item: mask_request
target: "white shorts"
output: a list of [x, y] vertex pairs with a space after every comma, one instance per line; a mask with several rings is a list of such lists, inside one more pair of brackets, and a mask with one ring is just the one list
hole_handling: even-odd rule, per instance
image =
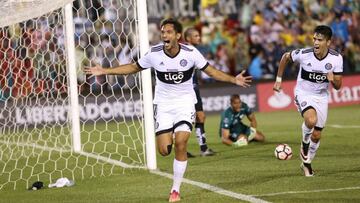
[[[155, 129], [156, 135], [161, 135], [159, 134], [170, 132], [174, 132], [175, 129], [183, 124], [187, 125], [190, 128], [186, 128], [189, 130], [184, 130], [191, 132], [195, 119], [195, 110], [194, 103], [190, 102], [186, 102], [188, 103], [182, 103], [177, 105], [175, 104], [155, 104], [154, 107]], [[185, 128], [182, 127], [181, 126], [182, 132]]]
[[308, 95], [302, 94], [296, 94], [295, 92], [295, 97], [294, 101], [296, 106], [297, 106], [298, 110], [301, 114], [303, 117], [303, 113], [310, 108], [314, 108], [316, 110], [317, 116], [317, 122], [315, 126], [316, 127], [320, 129], [324, 129], [327, 118], [328, 110], [328, 98], [323, 96]]

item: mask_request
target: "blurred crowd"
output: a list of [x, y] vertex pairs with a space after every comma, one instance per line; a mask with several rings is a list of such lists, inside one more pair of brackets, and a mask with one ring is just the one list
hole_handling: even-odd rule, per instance
[[[188, 18], [182, 18], [183, 23], [188, 26], [195, 26], [201, 34], [203, 45], [200, 49], [216, 67], [228, 73], [235, 74], [244, 69], [256, 79], [272, 79], [276, 75], [278, 64], [283, 53], [294, 49], [312, 46], [313, 31], [316, 26], [322, 24], [330, 26], [333, 31], [332, 48], [342, 54], [344, 59], [344, 73], [348, 74], [360, 71], [360, 25], [360, 2], [349, 0], [266, 0], [262, 1], [252, 0], [236, 1], [238, 7], [240, 8], [237, 14], [225, 15], [220, 4], [222, 2], [214, 0], [212, 4], [207, 5], [201, 9], [200, 17], [194, 19]], [[298, 68], [295, 63], [286, 69], [286, 78], [294, 78], [297, 76]], [[210, 80], [206, 75], [202, 75], [205, 82]]]
[[[65, 23], [62, 8], [40, 17], [6, 27], [0, 28], [0, 101], [9, 98], [15, 98], [31, 96], [66, 92], [67, 84], [66, 66]], [[81, 69], [85, 66], [91, 66], [100, 65], [104, 67], [111, 67], [135, 61], [138, 56], [138, 49], [136, 43], [137, 34], [134, 13], [135, 2], [128, 1], [123, 3], [112, 0], [78, 0], [74, 2], [73, 11], [75, 29], [74, 31], [77, 78], [80, 92], [99, 92], [123, 88], [130, 89], [137, 86], [139, 79], [137, 75], [123, 76], [108, 76], [86, 77]]]
[[[312, 36], [315, 26], [321, 24], [329, 25], [333, 30], [334, 35], [332, 47], [344, 56], [344, 70], [346, 74], [360, 72], [360, 35], [356, 34], [360, 32], [360, 2], [353, 0], [266, 0], [262, 1], [252, 0], [232, 0], [238, 8], [235, 13], [227, 14], [222, 5], [222, 0], [202, 0], [195, 16], [171, 16], [171, 12], [163, 17], [178, 17], [185, 27], [193, 26], [201, 32], [202, 44], [198, 48], [213, 66], [221, 70], [234, 75], [245, 69], [251, 75], [256, 79], [271, 79], [275, 76], [279, 60], [284, 52], [298, 48], [312, 46]], [[0, 29], [0, 98], [25, 96], [35, 93], [45, 93], [49, 91], [64, 91], [66, 87], [66, 66], [64, 24], [61, 9], [44, 16]], [[79, 90], [111, 90], [119, 88], [131, 89], [135, 87], [139, 80], [138, 75], [126, 76], [104, 76], [87, 78], [81, 70], [83, 66], [101, 65], [105, 67], [111, 67], [135, 61], [138, 57], [137, 28], [134, 10], [136, 1], [94, 0], [90, 1], [82, 0], [74, 1], [75, 49], [78, 76]], [[160, 42], [159, 22], [163, 19], [149, 21], [149, 38], [152, 45]], [[285, 72], [287, 78], [294, 78], [298, 70], [295, 65], [290, 65]], [[213, 81], [204, 74], [200, 76], [203, 82]]]

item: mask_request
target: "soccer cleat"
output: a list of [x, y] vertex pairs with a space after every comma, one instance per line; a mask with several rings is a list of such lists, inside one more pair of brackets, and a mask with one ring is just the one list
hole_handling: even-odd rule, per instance
[[187, 152], [187, 157], [190, 158], [194, 158], [196, 156], [194, 155], [189, 152]]
[[209, 148], [205, 151], [201, 151], [200, 154], [202, 156], [211, 156], [215, 155], [215, 152], [211, 149]]
[[314, 171], [312, 169], [311, 164], [307, 163], [302, 163], [300, 166], [300, 167], [303, 171], [305, 176], [308, 177], [313, 177], [314, 175]]
[[303, 142], [302, 142], [300, 150], [300, 157], [303, 163], [308, 163], [310, 162], [310, 158], [308, 154], [309, 147], [310, 143], [307, 143], [307, 144]]
[[174, 190], [170, 193], [169, 202], [176, 202], [180, 201], [180, 194], [176, 191]]

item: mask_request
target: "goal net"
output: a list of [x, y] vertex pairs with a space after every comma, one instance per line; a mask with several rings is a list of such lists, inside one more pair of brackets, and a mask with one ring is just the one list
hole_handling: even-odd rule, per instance
[[47, 184], [61, 177], [77, 180], [85, 178], [122, 174], [128, 168], [146, 168], [142, 90], [140, 74], [125, 76], [110, 76], [88, 77], [81, 71], [84, 66], [93, 66], [98, 64], [104, 67], [110, 67], [132, 62], [139, 57], [139, 39], [136, 0], [117, 1], [111, 0], [98, 0], [94, 1], [80, 0], [73, 2], [69, 0], [5, 0], [0, 10], [0, 82], [0, 189], [29, 187], [34, 181], [42, 181]]

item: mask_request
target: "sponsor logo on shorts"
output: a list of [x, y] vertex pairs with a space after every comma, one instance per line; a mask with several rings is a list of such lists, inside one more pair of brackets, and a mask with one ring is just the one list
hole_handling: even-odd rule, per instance
[[301, 104], [302, 107], [306, 106], [307, 104], [306, 100], [305, 102], [304, 100]]

